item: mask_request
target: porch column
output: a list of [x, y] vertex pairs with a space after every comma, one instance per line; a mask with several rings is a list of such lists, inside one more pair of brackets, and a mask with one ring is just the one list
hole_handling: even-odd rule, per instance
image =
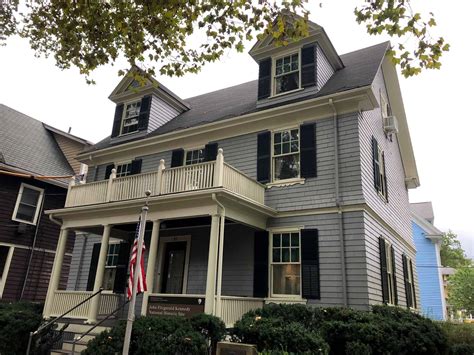
[[148, 258], [146, 272], [147, 291], [145, 292], [143, 297], [141, 314], [146, 316], [149, 293], [153, 293], [154, 280], [155, 272], [156, 260], [158, 249], [159, 242], [159, 238], [160, 220], [155, 220], [157, 221], [153, 221], [153, 225], [152, 230], [150, 244], [148, 250]]
[[[108, 249], [109, 239], [110, 235], [111, 225], [104, 225], [103, 233], [101, 243], [99, 254], [98, 262], [94, 284], [93, 293], [98, 292], [101, 287], [102, 287]], [[101, 296], [100, 294], [94, 297], [90, 300], [89, 307], [89, 312], [88, 316], [87, 323], [96, 323], [99, 308], [100, 304]]]
[[216, 300], [215, 315], [221, 318], [222, 312], [222, 300], [221, 302], [222, 294], [222, 286], [223, 264], [224, 238], [225, 224], [225, 215], [223, 212], [220, 218], [220, 234], [218, 240], [219, 240], [218, 255], [217, 278], [217, 291]]
[[68, 233], [68, 228], [61, 228], [60, 234], [58, 240], [56, 252], [52, 270], [51, 275], [50, 281], [47, 293], [43, 315], [45, 318], [49, 318], [51, 314], [51, 309], [53, 301], [54, 294], [58, 289], [59, 284], [61, 275], [61, 271], [65, 253], [67, 241]]
[[205, 313], [210, 314], [214, 313], [216, 282], [217, 251], [218, 243], [219, 225], [220, 215], [212, 215], [209, 247], [208, 262], [207, 275], [206, 284], [205, 307]]

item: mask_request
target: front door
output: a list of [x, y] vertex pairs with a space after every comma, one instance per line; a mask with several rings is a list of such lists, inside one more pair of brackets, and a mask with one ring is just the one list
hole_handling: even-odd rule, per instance
[[164, 259], [162, 283], [161, 288], [161, 293], [176, 294], [181, 294], [183, 291], [183, 284], [185, 271], [186, 257], [187, 242], [183, 241], [184, 242], [170, 242], [166, 243]]

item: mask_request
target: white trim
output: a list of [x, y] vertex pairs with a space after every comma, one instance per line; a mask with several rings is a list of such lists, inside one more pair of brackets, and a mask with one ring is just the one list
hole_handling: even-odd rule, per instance
[[187, 290], [188, 275], [189, 267], [190, 252], [191, 240], [191, 235], [186, 235], [182, 236], [167, 236], [159, 238], [159, 244], [158, 249], [159, 253], [157, 266], [159, 270], [154, 271], [157, 275], [155, 283], [152, 287], [152, 291], [156, 289], [161, 292], [162, 274], [164, 266], [164, 257], [165, 245], [166, 243], [183, 241], [187, 243], [186, 248], [185, 265], [183, 275], [183, 283], [182, 294], [186, 294]]
[[0, 280], [0, 299], [2, 299], [4, 290], [5, 288], [6, 282], [8, 275], [9, 269], [10, 267], [13, 254], [15, 248], [13, 247], [9, 247], [9, 249], [3, 270]]
[[[124, 106], [120, 123], [120, 132], [118, 136], [124, 136], [139, 132], [138, 126], [139, 124], [139, 119], [141, 107], [142, 97], [138, 98], [130, 99], [123, 103]], [[140, 108], [137, 116], [131, 117], [137, 119], [137, 128], [135, 131], [131, 132], [123, 133], [124, 123], [127, 110], [127, 105], [131, 105], [136, 103], [140, 103]]]
[[[194, 148], [184, 149], [183, 166], [187, 166], [199, 164], [205, 162], [205, 147], [196, 147], [198, 148]], [[202, 161], [189, 164], [187, 164], [187, 159], [186, 157], [188, 152], [198, 151], [196, 150], [198, 150], [202, 150], [203, 157], [202, 155], [203, 160]]]
[[[39, 210], [42, 203], [42, 200], [44, 196], [44, 189], [24, 183], [21, 183], [19, 192], [18, 193], [16, 202], [12, 217], [12, 220], [15, 221], [32, 225], [36, 225], [37, 220], [40, 212]], [[40, 192], [40, 194], [37, 201], [35, 214], [32, 222], [30, 221], [26, 221], [16, 217], [23, 192], [25, 186], [26, 187], [30, 189], [35, 190]]]
[[[271, 167], [271, 182], [266, 186], [272, 186], [283, 185], [288, 184], [301, 183], [301, 142], [300, 125], [296, 126], [289, 128], [276, 129], [271, 131]], [[294, 178], [283, 179], [275, 180], [274, 159], [278, 157], [289, 156], [292, 155], [298, 155], [298, 176]], [[290, 132], [290, 143], [291, 141], [291, 131], [296, 129], [298, 132], [298, 152], [282, 153], [279, 155], [275, 156], [274, 151], [274, 135], [278, 133], [286, 132]], [[290, 152], [291, 150], [291, 143], [290, 145]], [[279, 142], [282, 143], [283, 141]]]
[[[295, 49], [289, 49], [285, 51], [278, 53], [278, 55], [272, 56], [271, 90], [271, 94], [269, 98], [273, 98], [303, 90], [301, 86], [301, 47]], [[276, 91], [276, 84], [275, 86], [276, 78], [276, 60], [286, 57], [294, 55], [294, 54], [298, 54], [298, 71], [299, 75], [298, 80], [298, 88], [289, 91], [281, 92], [277, 94]], [[282, 75], [290, 74], [297, 71], [290, 71], [289, 73], [281, 74]]]

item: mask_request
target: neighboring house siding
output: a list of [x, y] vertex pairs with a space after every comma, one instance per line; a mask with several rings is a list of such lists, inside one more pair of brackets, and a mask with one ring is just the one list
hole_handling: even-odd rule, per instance
[[316, 47], [317, 69], [317, 90], [319, 91], [330, 78], [334, 74], [334, 70], [332, 66], [329, 62], [320, 46], [318, 44]]
[[65, 157], [69, 164], [77, 175], [80, 171], [81, 163], [77, 160], [75, 158], [78, 154], [84, 150], [84, 145], [71, 139], [69, 139], [59, 134], [53, 133], [54, 137]]
[[424, 315], [433, 319], [440, 320], [444, 320], [444, 311], [442, 301], [441, 287], [442, 283], [440, 279], [441, 277], [439, 270], [440, 266], [438, 262], [438, 257], [439, 251], [436, 245], [429, 239], [425, 236], [426, 232], [417, 224], [412, 222], [414, 240], [417, 250], [416, 261], [419, 279], [419, 283], [421, 306], [421, 310]]
[[379, 237], [382, 236], [392, 244], [395, 251], [396, 273], [398, 304], [406, 308], [406, 295], [403, 275], [402, 254], [405, 253], [413, 262], [413, 268], [415, 287], [415, 292], [417, 300], [417, 305], [419, 306], [419, 299], [418, 278], [416, 268], [415, 255], [415, 251], [411, 250], [394, 235], [389, 229], [368, 213], [364, 212], [365, 238], [367, 258], [366, 263], [368, 279], [369, 303], [371, 305], [382, 303], [382, 290], [379, 245]]
[[179, 111], [172, 107], [160, 98], [154, 95], [153, 95], [151, 103], [150, 113], [148, 127], [147, 132], [151, 132], [162, 126], [180, 113]]
[[[31, 265], [23, 296], [23, 300], [43, 302], [45, 298], [59, 233], [59, 226], [52, 222], [42, 212], [39, 216], [36, 226], [28, 225], [23, 233], [18, 232], [18, 222], [12, 220], [13, 214], [21, 183], [43, 188], [45, 197], [43, 210], [63, 208], [66, 194], [66, 189], [35, 180], [18, 178], [4, 175], [0, 175], [0, 194], [1, 198], [0, 209], [0, 244], [15, 247], [2, 299], [10, 301], [19, 300], [25, 279], [27, 267], [36, 230], [38, 228], [36, 235], [36, 243]], [[71, 253], [74, 243], [74, 238], [71, 233], [67, 244], [66, 253]], [[71, 257], [66, 254], [63, 270], [65, 276], [68, 272], [68, 263]], [[65, 287], [66, 281], [65, 277], [61, 282], [61, 287]]]
[[[396, 135], [394, 133], [392, 142], [385, 135], [383, 129], [381, 111], [379, 108], [371, 111], [366, 111], [360, 116], [359, 121], [362, 182], [362, 186], [365, 200], [369, 207], [373, 209], [376, 213], [399, 233], [404, 238], [413, 245], [411, 230], [411, 218], [408, 197], [408, 191], [405, 184], [405, 177], [403, 165]], [[385, 156], [385, 160], [388, 190], [388, 203], [379, 195], [374, 186], [371, 139], [373, 135], [376, 138], [379, 146], [383, 149]], [[380, 69], [373, 86], [377, 99], [380, 100], [379, 91], [385, 92], [385, 88], [382, 73]]]

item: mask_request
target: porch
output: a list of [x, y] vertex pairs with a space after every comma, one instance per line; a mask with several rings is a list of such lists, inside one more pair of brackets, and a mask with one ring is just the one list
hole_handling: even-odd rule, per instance
[[[187, 316], [197, 313], [203, 312], [219, 316], [229, 328], [248, 311], [262, 307], [266, 298], [257, 296], [255, 273], [256, 260], [268, 258], [268, 250], [259, 250], [258, 245], [267, 234], [259, 229], [230, 219], [217, 216], [210, 216], [156, 221], [147, 223], [145, 238], [146, 246], [145, 261], [147, 272], [148, 293], [138, 296], [136, 314], [147, 315], [176, 315]], [[101, 294], [89, 300], [66, 316], [90, 323], [94, 323], [117, 309], [126, 299], [124, 294], [127, 276], [128, 265], [120, 265], [124, 256], [128, 264], [130, 246], [134, 236], [136, 223], [123, 224], [103, 227], [101, 237], [99, 233], [100, 227], [81, 228], [83, 233], [77, 240], [73, 257], [82, 252], [82, 259], [74, 261], [83, 266], [71, 267], [68, 277], [68, 287], [64, 290], [51, 290], [54, 285], [54, 273], [50, 284], [51, 295], [47, 300], [44, 313], [45, 317], [58, 316], [89, 297], [101, 287], [106, 288]], [[117, 260], [113, 274], [109, 272], [109, 259], [115, 255]], [[111, 244], [119, 247], [110, 249]]]

